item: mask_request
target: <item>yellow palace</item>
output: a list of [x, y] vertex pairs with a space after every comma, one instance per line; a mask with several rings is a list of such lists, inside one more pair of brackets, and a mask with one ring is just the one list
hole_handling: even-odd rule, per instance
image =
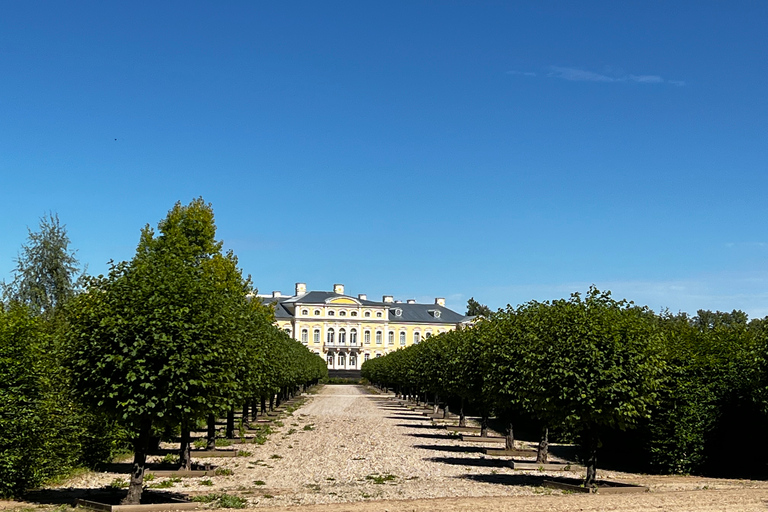
[[365, 293], [354, 297], [345, 295], [343, 284], [335, 284], [332, 292], [320, 291], [307, 291], [306, 283], [296, 283], [294, 296], [284, 296], [278, 290], [269, 295], [258, 295], [259, 299], [266, 304], [272, 304], [275, 310], [276, 324], [292, 337], [300, 341], [312, 351], [326, 359], [329, 369], [340, 370], [358, 370], [364, 361], [410, 345], [436, 334], [452, 330], [472, 319], [446, 308], [444, 298], [436, 298], [433, 304], [418, 304], [415, 300], [395, 301], [393, 296], [383, 296], [381, 302], [367, 300]]

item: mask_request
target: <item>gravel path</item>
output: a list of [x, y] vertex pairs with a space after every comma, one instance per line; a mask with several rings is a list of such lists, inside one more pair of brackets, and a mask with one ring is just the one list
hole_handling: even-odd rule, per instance
[[[477, 510], [503, 510], [509, 507], [530, 510], [561, 510], [553, 504], [573, 498], [539, 486], [544, 473], [515, 471], [508, 467], [506, 460], [487, 456], [482, 452], [483, 445], [462, 442], [445, 430], [434, 427], [422, 414], [408, 410], [386, 396], [371, 394], [361, 386], [332, 385], [323, 387], [282, 423], [263, 445], [235, 445], [252, 453], [247, 457], [206, 459], [221, 468], [231, 468], [234, 474], [202, 478], [185, 478], [170, 489], [192, 494], [226, 492], [247, 498], [250, 507], [317, 505], [307, 510], [334, 510], [321, 505], [358, 502], [359, 510], [429, 510], [436, 507], [446, 510], [466, 510], [474, 497]], [[604, 502], [614, 510], [692, 510], [696, 508], [675, 508], [670, 502], [690, 503], [693, 494], [704, 500], [698, 508], [707, 509], [711, 496], [727, 496], [710, 510], [750, 510], [751, 500], [763, 507], [768, 494], [768, 486], [763, 482], [682, 477], [656, 477], [599, 471], [600, 477], [639, 483], [650, 487], [652, 492], [643, 498], [635, 495], [575, 498], [585, 504]], [[64, 484], [73, 487], [101, 487], [124, 475], [91, 473]], [[634, 506], [651, 499], [647, 508]], [[565, 476], [580, 477], [578, 473], [570, 472]], [[729, 500], [740, 504], [732, 508]]]

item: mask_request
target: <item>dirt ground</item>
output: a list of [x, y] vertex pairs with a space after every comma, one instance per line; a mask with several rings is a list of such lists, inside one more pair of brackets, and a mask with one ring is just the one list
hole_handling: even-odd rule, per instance
[[[543, 479], [558, 476], [563, 472], [520, 471], [509, 468], [508, 459], [487, 456], [482, 452], [485, 445], [460, 441], [455, 435], [435, 426], [419, 412], [410, 411], [384, 396], [370, 394], [361, 386], [325, 386], [290, 416], [284, 418], [264, 445], [248, 444], [230, 447], [249, 451], [245, 457], [208, 459], [229, 474], [168, 482], [167, 491], [189, 494], [229, 493], [245, 498], [249, 508], [302, 512], [339, 511], [495, 511], [747, 511], [768, 510], [768, 482], [674, 476], [657, 476], [598, 471], [599, 478], [649, 487], [649, 492], [617, 495], [590, 495], [566, 493], [541, 486]], [[126, 474], [91, 471], [48, 491], [62, 495], [105, 487]], [[18, 502], [0, 502], [0, 510], [32, 505]], [[572, 470], [565, 475], [579, 479], [581, 474]]]

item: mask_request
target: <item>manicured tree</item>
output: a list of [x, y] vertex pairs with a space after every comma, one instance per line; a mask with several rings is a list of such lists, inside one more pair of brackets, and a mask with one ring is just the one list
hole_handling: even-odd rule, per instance
[[656, 400], [663, 363], [659, 353], [660, 334], [654, 315], [646, 308], [637, 307], [625, 301], [615, 301], [607, 294], [592, 287], [583, 299], [579, 294], [573, 294], [570, 299], [541, 304], [534, 302], [523, 307], [519, 313], [528, 318], [523, 330], [531, 356], [520, 368], [520, 381], [530, 384], [517, 387], [517, 391], [526, 409], [536, 411], [538, 416], [551, 424], [570, 423], [581, 432], [587, 470], [585, 486], [595, 485], [597, 454], [602, 427], [623, 429], [635, 427], [641, 420], [647, 419]]
[[215, 240], [215, 227], [211, 207], [199, 199], [186, 206], [177, 204], [159, 225], [159, 236], [148, 227], [143, 230], [136, 255], [130, 263], [113, 264], [107, 277], [93, 278], [87, 291], [73, 302], [68, 316], [71, 323], [68, 365], [72, 371], [74, 383], [82, 399], [112, 415], [133, 432], [134, 461], [128, 493], [122, 503], [135, 505], [140, 500], [146, 458], [152, 426], [174, 425], [197, 420], [237, 394], [238, 343], [232, 343], [232, 303], [238, 298], [244, 300], [245, 287], [242, 282], [232, 289], [223, 290], [215, 270], [226, 262], [219, 261], [221, 244]]

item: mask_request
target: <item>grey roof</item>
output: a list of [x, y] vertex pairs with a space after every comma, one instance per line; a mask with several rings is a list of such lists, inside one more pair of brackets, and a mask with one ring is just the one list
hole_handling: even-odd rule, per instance
[[[362, 300], [352, 297], [331, 292], [319, 291], [311, 291], [303, 295], [297, 296], [267, 297], [259, 296], [263, 304], [276, 303], [275, 310], [275, 317], [279, 319], [293, 318], [293, 315], [286, 305], [294, 306], [296, 304], [324, 304], [328, 299], [336, 297], [344, 297], [351, 298], [366, 306], [387, 306], [389, 310], [389, 321], [396, 322], [441, 323], [458, 323], [465, 322], [473, 317], [467, 317], [445, 307], [434, 304], [412, 304], [399, 302], [395, 303]], [[401, 316], [395, 315], [399, 308]], [[439, 316], [435, 317], [435, 312], [440, 312]]]

